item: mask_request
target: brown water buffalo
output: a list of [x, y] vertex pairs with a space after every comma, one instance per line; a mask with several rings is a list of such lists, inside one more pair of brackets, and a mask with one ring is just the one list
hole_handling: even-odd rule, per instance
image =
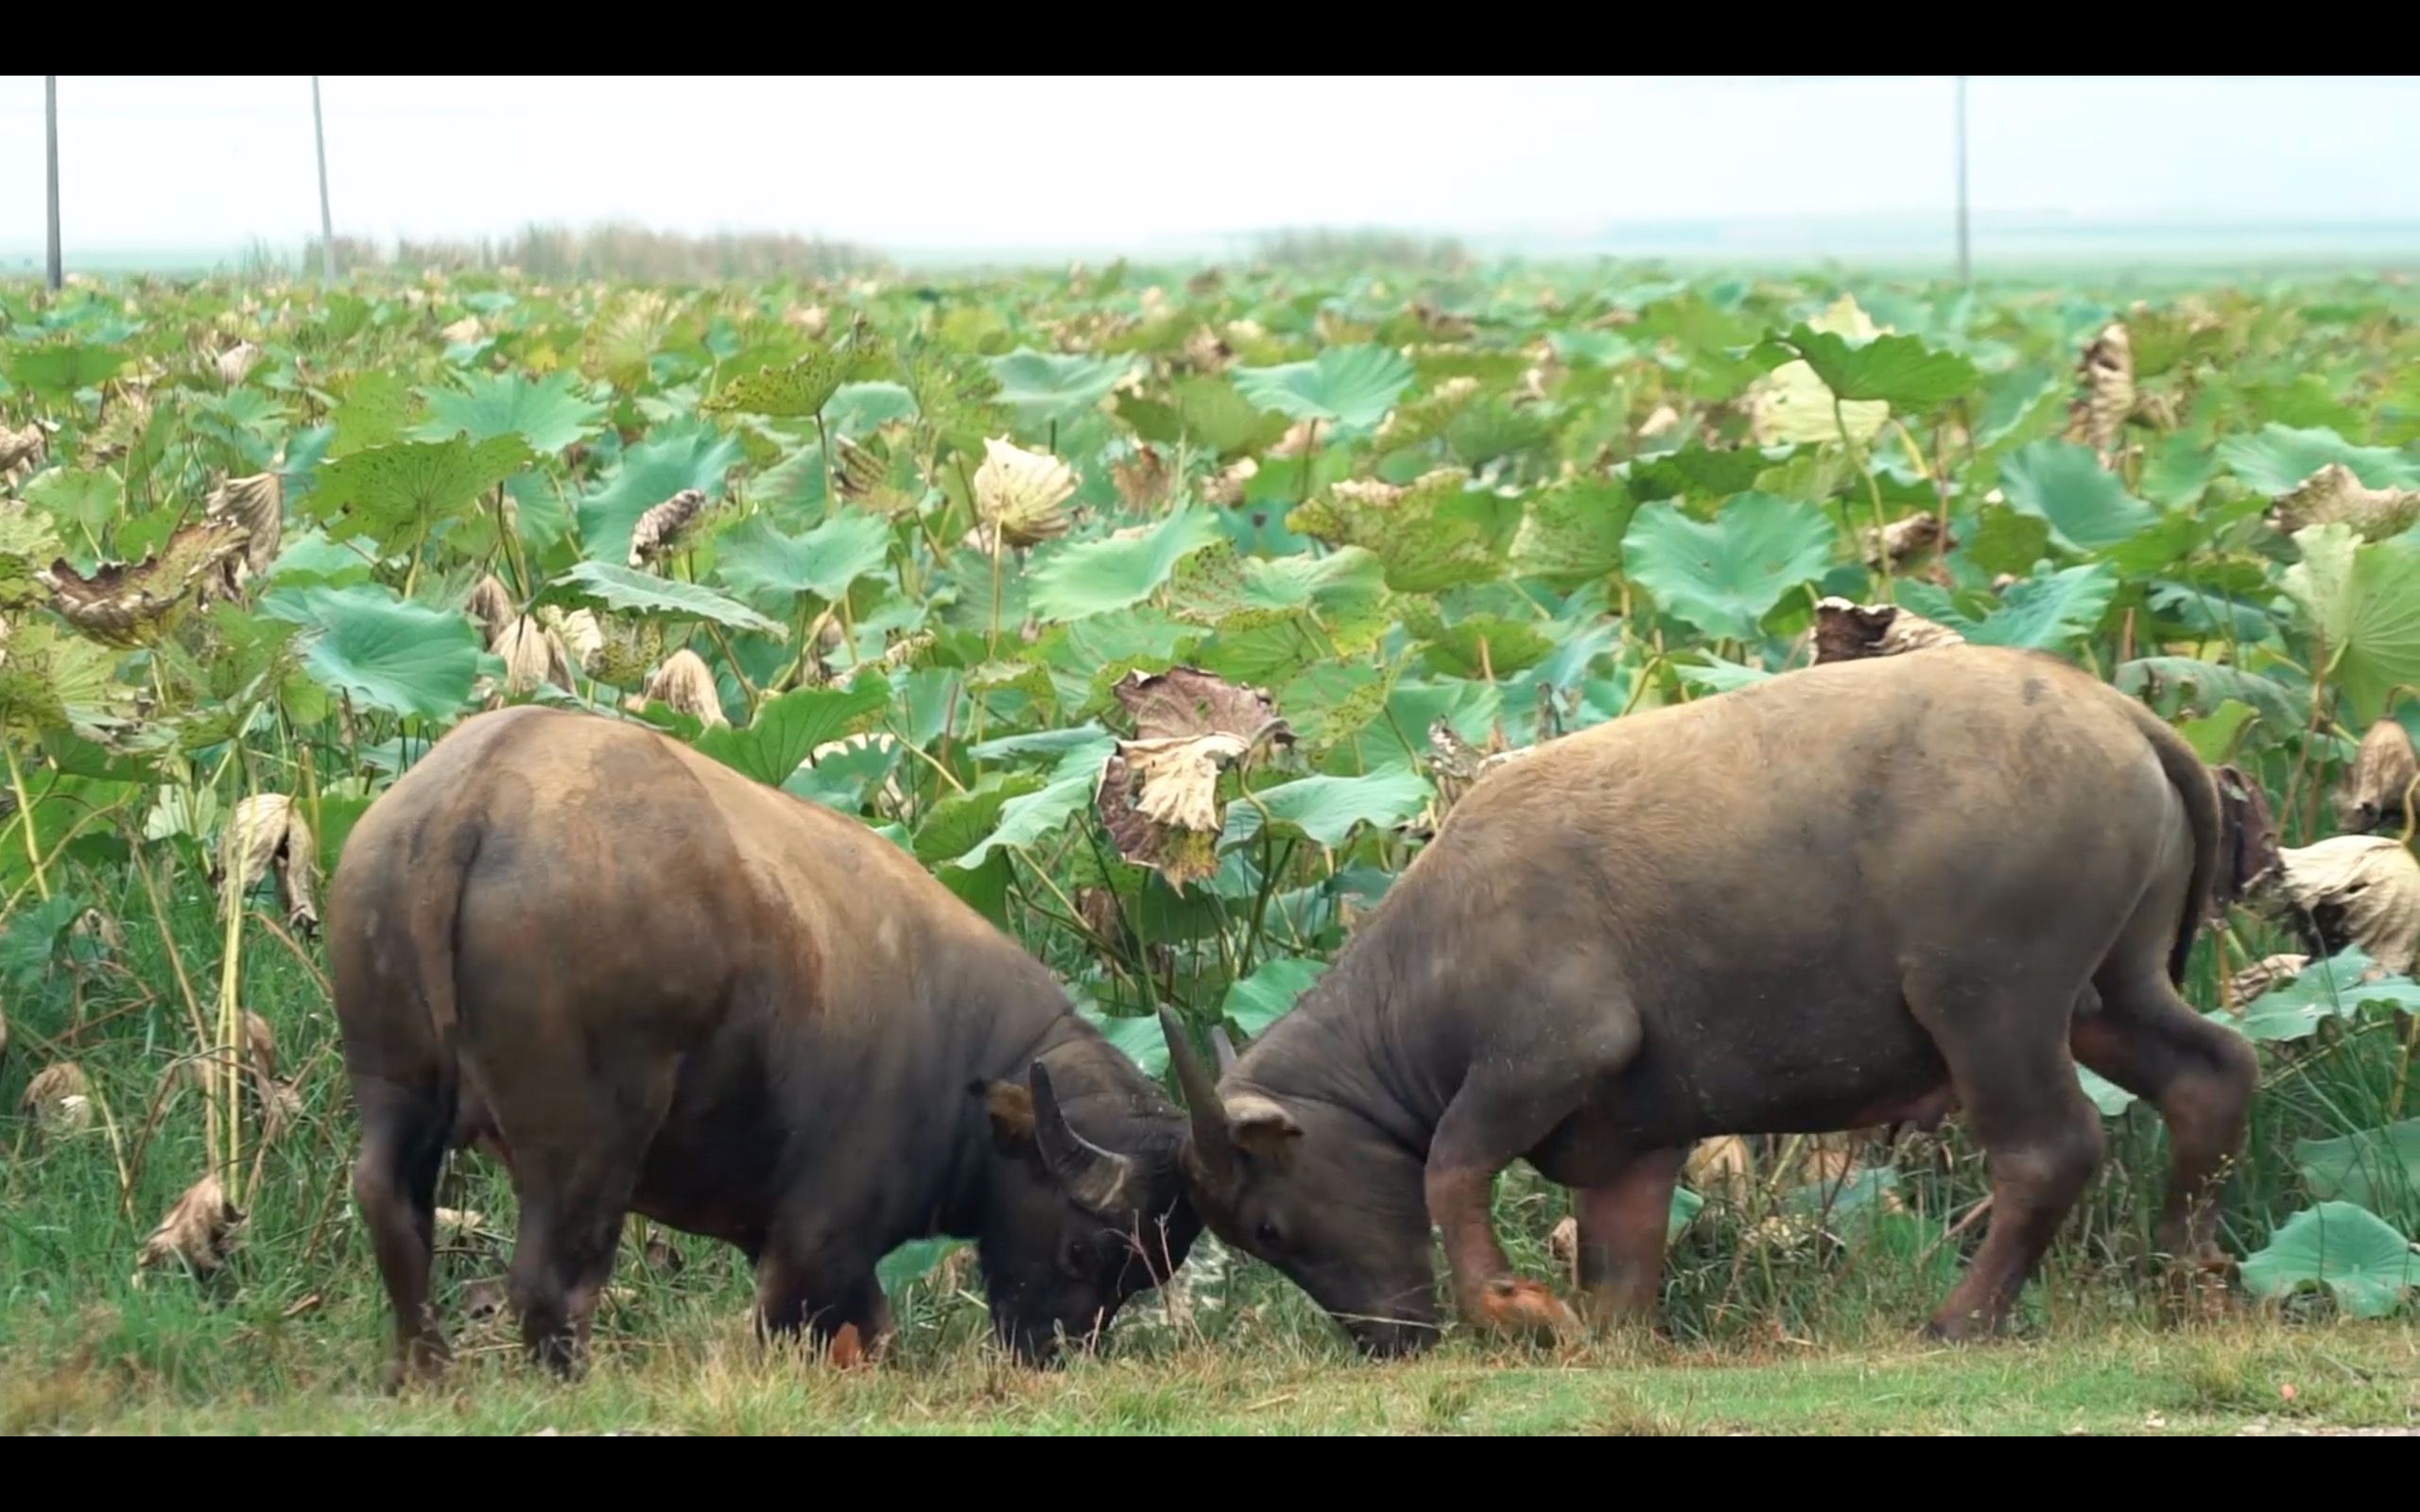
[[1582, 1288], [1600, 1315], [1653, 1312], [1674, 1179], [1693, 1142], [1721, 1133], [1827, 1132], [1934, 1113], [1954, 1093], [1987, 1153], [1995, 1204], [1983, 1246], [1928, 1330], [1960, 1338], [1999, 1323], [2102, 1155], [2101, 1123], [2074, 1073], [2078, 1060], [2156, 1106], [2175, 1160], [2159, 1228], [2164, 1249], [2200, 1260], [2213, 1246], [2217, 1181], [2242, 1141], [2256, 1069], [2247, 1042], [2188, 1010], [2175, 992], [2221, 860], [2218, 795], [2190, 747], [2147, 710], [2079, 671], [2033, 653], [1961, 645], [1794, 671], [1732, 693], [1617, 720], [1549, 744], [1477, 784], [1305, 999], [1211, 1082], [1175, 1022], [1164, 1018], [1191, 1109], [1187, 1182], [1210, 1228], [1289, 1275], [1374, 1353], [1421, 1347], [1435, 1333], [1429, 1226], [1440, 1228], [1461, 1314], [1475, 1325], [1522, 1332], [1576, 1321], [1546, 1288], [1512, 1276], [1489, 1224], [1492, 1179], [1518, 1158], [1576, 1193]]
[[400, 1368], [437, 1369], [446, 1348], [428, 1298], [434, 1190], [448, 1147], [477, 1139], [509, 1162], [520, 1206], [510, 1292], [531, 1353], [563, 1370], [579, 1357], [627, 1211], [738, 1246], [756, 1265], [759, 1317], [769, 1330], [875, 1343], [890, 1322], [873, 1267], [898, 1243], [937, 1232], [975, 1239], [998, 1335], [1027, 1360], [1049, 1358], [1057, 1332], [1091, 1337], [1130, 1296], [1166, 1279], [1198, 1232], [1177, 1165], [1184, 1118], [1152, 1082], [1077, 1015], [1048, 971], [890, 843], [857, 822], [760, 784], [642, 726], [527, 706], [466, 720], [372, 807], [350, 836], [327, 900], [328, 937], [343, 1050], [363, 1127], [354, 1183], [397, 1319]]

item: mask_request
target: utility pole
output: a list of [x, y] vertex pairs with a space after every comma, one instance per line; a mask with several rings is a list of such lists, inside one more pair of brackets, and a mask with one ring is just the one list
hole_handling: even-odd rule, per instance
[[1956, 225], [1958, 274], [1962, 286], [1972, 289], [1968, 182], [1967, 124], [1967, 76], [1955, 76]]
[[45, 76], [45, 102], [47, 184], [47, 223], [46, 275], [48, 287], [53, 293], [61, 289], [63, 279], [60, 223], [56, 76]]
[[322, 227], [320, 270], [323, 281], [334, 283], [336, 268], [319, 76], [311, 76], [315, 141], [317, 151], [320, 200]]

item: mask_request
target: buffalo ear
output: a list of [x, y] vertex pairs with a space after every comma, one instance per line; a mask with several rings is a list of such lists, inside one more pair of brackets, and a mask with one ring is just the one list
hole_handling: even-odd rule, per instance
[[1229, 1140], [1236, 1148], [1257, 1157], [1268, 1158], [1288, 1148], [1304, 1132], [1289, 1113], [1273, 1100], [1253, 1093], [1240, 1093], [1225, 1098]]
[[1031, 1094], [1027, 1087], [1007, 1081], [978, 1084], [982, 1091], [995, 1145], [1005, 1154], [1018, 1154], [1031, 1149], [1035, 1141], [1036, 1120]]

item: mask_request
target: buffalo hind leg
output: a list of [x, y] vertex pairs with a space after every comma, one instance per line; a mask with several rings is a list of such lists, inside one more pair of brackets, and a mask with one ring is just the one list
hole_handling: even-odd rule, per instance
[[2168, 1131], [2172, 1166], [2155, 1234], [2159, 1250], [2190, 1268], [2223, 1264], [2216, 1244], [2217, 1200], [2229, 1167], [2241, 1151], [2258, 1073], [2255, 1056], [2241, 1037], [2202, 1019], [2183, 1004], [2165, 976], [2155, 970], [2103, 988], [2101, 1011], [2076, 1019], [2069, 1040], [2078, 1061], [2156, 1108]]
[[1687, 1154], [1686, 1147], [1640, 1153], [1610, 1180], [1577, 1191], [1579, 1279], [1594, 1320], [1599, 1324], [1651, 1323], [1656, 1318], [1672, 1195]]
[[584, 1366], [595, 1311], [612, 1271], [625, 1219], [646, 1156], [668, 1107], [673, 1086], [673, 1065], [667, 1063], [631, 1084], [596, 1088], [591, 1107], [607, 1116], [534, 1131], [508, 1129], [520, 1210], [510, 1286], [530, 1359], [569, 1379]]
[[2062, 1028], [2072, 993], [1960, 984], [1910, 991], [1910, 1005], [1949, 1066], [1953, 1088], [1986, 1155], [1993, 1206], [1985, 1239], [1965, 1273], [1924, 1332], [1930, 1337], [1962, 1341], [1997, 1330], [2100, 1162], [2104, 1143], [2100, 1115], [2081, 1088]]
[[355, 1079], [354, 1091], [362, 1133], [352, 1185], [393, 1312], [397, 1349], [389, 1388], [412, 1377], [433, 1379], [442, 1372], [450, 1351], [430, 1298], [436, 1191], [450, 1140], [454, 1115], [441, 1082], [411, 1087], [384, 1077], [364, 1075]]
[[892, 1321], [886, 1296], [871, 1269], [836, 1281], [831, 1268], [803, 1264], [780, 1245], [769, 1246], [757, 1263], [756, 1328], [761, 1338], [785, 1341], [802, 1334], [835, 1366], [845, 1367], [876, 1355], [891, 1332]]

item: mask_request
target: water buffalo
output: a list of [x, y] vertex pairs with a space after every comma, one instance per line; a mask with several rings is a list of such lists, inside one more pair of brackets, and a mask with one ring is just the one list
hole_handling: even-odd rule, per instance
[[1995, 1201], [1984, 1244], [1927, 1331], [1961, 1338], [1998, 1324], [2102, 1155], [2101, 1123], [2074, 1073], [2078, 1060], [2159, 1108], [2174, 1152], [2159, 1240], [2171, 1255], [2209, 1257], [2218, 1178], [2241, 1143], [2256, 1070], [2247, 1042], [2188, 1010], [2175, 991], [2221, 859], [2218, 795], [2191, 748], [2145, 708], [2063, 662], [2008, 649], [1958, 646], [1806, 668], [1690, 704], [1626, 717], [1548, 744], [1478, 783], [1305, 1000], [1211, 1081], [1175, 1021], [1163, 1017], [1191, 1112], [1186, 1181], [1210, 1228], [1289, 1275], [1374, 1354], [1419, 1348], [1435, 1334], [1429, 1226], [1440, 1228], [1460, 1314], [1475, 1326], [1523, 1332], [1577, 1321], [1543, 1285], [1512, 1277], [1489, 1225], [1492, 1179], [1517, 1158], [1576, 1192], [1582, 1289], [1600, 1316], [1651, 1314], [1659, 1291], [1668, 1206], [1686, 1150], [1713, 1134], [1826, 1132], [1936, 1113], [1954, 1094], [1986, 1150]]
[[645, 728], [602, 717], [525, 706], [468, 719], [372, 805], [351, 835], [327, 899], [328, 938], [343, 1051], [363, 1128], [354, 1183], [396, 1317], [400, 1375], [441, 1367], [446, 1344], [428, 1302], [434, 1191], [447, 1149], [476, 1140], [510, 1165], [520, 1208], [510, 1290], [531, 1354], [566, 1372], [579, 1361], [627, 1211], [738, 1246], [754, 1263], [762, 1326], [873, 1346], [890, 1324], [874, 1264], [903, 1240], [937, 1233], [975, 1238], [997, 1333], [1026, 1360], [1048, 1360], [1060, 1331], [1085, 1337], [1180, 1263], [1197, 1230], [1177, 1163], [1184, 1117], [1150, 1079], [1077, 1015], [1048, 971], [888, 841], [855, 821], [763, 785]]

